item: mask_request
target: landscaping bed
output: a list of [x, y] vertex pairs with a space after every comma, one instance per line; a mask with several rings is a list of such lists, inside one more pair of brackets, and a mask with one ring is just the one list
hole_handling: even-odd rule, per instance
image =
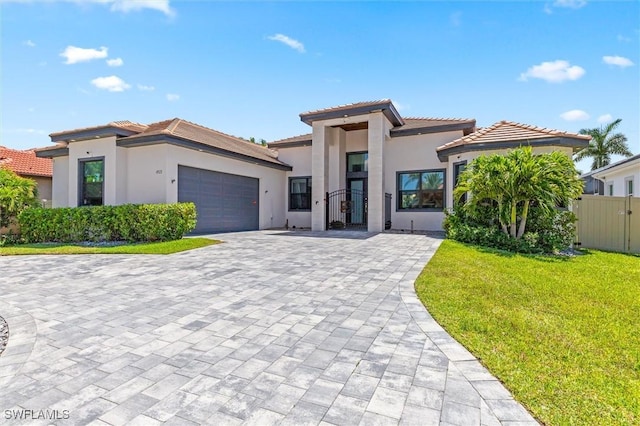
[[576, 256], [521, 255], [445, 240], [416, 282], [416, 292], [431, 314], [453, 337], [465, 346], [504, 383], [517, 399], [545, 424], [640, 424], [640, 278], [640, 256], [587, 250]]

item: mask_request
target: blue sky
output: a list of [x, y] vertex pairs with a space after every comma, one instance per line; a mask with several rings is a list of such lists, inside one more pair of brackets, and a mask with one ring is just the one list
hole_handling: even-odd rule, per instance
[[510, 2], [487, 1], [357, 2], [242, 2], [145, 0], [0, 0], [1, 88], [0, 145], [21, 149], [49, 145], [48, 133], [126, 119], [146, 123], [177, 116], [233, 135], [274, 140], [311, 131], [298, 118], [300, 112], [358, 101], [391, 98], [403, 116], [476, 118], [479, 126], [487, 126], [503, 119], [570, 131], [599, 126], [601, 122], [619, 117], [633, 153], [640, 153], [640, 2], [565, 0]]

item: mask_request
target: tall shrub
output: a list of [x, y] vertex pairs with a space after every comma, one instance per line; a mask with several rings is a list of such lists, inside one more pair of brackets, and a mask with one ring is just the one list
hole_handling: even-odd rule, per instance
[[0, 167], [0, 227], [7, 227], [14, 222], [17, 216], [25, 209], [31, 207], [35, 207], [39, 205], [37, 189], [37, 185], [34, 180], [21, 177], [11, 170]]
[[449, 237], [457, 240], [511, 250], [528, 252], [551, 251], [567, 247], [573, 240], [575, 217], [571, 212], [563, 211], [559, 206], [567, 206], [582, 193], [582, 184], [571, 158], [560, 152], [556, 152], [534, 155], [530, 147], [522, 147], [501, 155], [481, 156], [473, 160], [460, 176], [454, 194], [455, 200], [460, 200], [464, 194], [471, 193], [468, 201], [464, 204], [457, 202], [453, 211], [448, 214], [444, 225]]

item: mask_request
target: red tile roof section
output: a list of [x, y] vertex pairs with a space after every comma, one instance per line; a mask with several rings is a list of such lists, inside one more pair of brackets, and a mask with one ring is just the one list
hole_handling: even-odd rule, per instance
[[35, 176], [52, 177], [52, 160], [50, 159], [36, 157], [35, 152], [31, 150], [24, 151], [16, 150], [4, 147], [0, 147], [0, 167], [5, 167], [20, 175], [29, 176]]
[[467, 136], [452, 141], [437, 148], [437, 151], [463, 145], [526, 140], [540, 139], [558, 137], [571, 138], [585, 140], [591, 140], [590, 136], [552, 129], [503, 120], [485, 128], [483, 128]]

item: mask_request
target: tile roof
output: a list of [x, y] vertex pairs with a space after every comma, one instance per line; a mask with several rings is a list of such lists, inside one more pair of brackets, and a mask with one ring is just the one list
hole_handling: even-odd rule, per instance
[[276, 146], [282, 144], [286, 144], [300, 142], [310, 142], [312, 139], [312, 133], [307, 133], [309, 134], [305, 134], [278, 140], [271, 142], [268, 143], [269, 146]]
[[389, 99], [383, 99], [379, 100], [371, 101], [366, 101], [353, 103], [340, 105], [332, 107], [325, 108], [314, 110], [304, 112], [300, 114], [301, 116], [331, 112], [336, 112], [344, 110], [347, 110], [359, 107], [363, 107], [384, 106], [393, 102]]
[[311, 125], [314, 120], [324, 120], [333, 118], [337, 118], [349, 115], [358, 115], [367, 114], [374, 111], [381, 110], [389, 120], [396, 126], [404, 124], [403, 120], [394, 105], [390, 99], [380, 99], [382, 100], [360, 102], [342, 105], [321, 109], [309, 111], [300, 114], [301, 121], [307, 124]]
[[114, 121], [104, 125], [94, 126], [63, 131], [51, 133], [49, 136], [53, 138], [57, 136], [73, 133], [77, 133], [108, 128], [116, 128], [124, 130], [138, 133], [144, 131], [147, 127], [146, 125], [125, 120], [119, 121]]
[[[421, 129], [451, 125], [468, 125], [471, 127], [475, 127], [475, 119], [453, 118], [433, 118], [412, 117], [403, 119], [406, 124], [392, 128], [392, 132], [417, 129]], [[298, 143], [309, 142], [312, 140], [312, 134], [309, 133], [292, 137], [269, 142], [269, 146], [273, 146], [286, 145]]]
[[137, 139], [160, 135], [172, 136], [200, 143], [226, 151], [250, 157], [280, 165], [286, 165], [277, 159], [277, 153], [261, 145], [205, 127], [179, 118], [175, 118], [147, 125], [145, 130], [135, 135], [122, 138], [119, 140], [134, 141]]
[[539, 139], [556, 138], [560, 137], [584, 141], [588, 141], [592, 138], [587, 135], [583, 135], [557, 130], [503, 120], [492, 125], [438, 147], [436, 151], [440, 151], [459, 146], [478, 144], [525, 141]]
[[34, 150], [21, 151], [0, 146], [0, 167], [5, 167], [20, 175], [31, 176], [37, 176], [52, 177], [52, 160], [50, 159], [36, 157]]

